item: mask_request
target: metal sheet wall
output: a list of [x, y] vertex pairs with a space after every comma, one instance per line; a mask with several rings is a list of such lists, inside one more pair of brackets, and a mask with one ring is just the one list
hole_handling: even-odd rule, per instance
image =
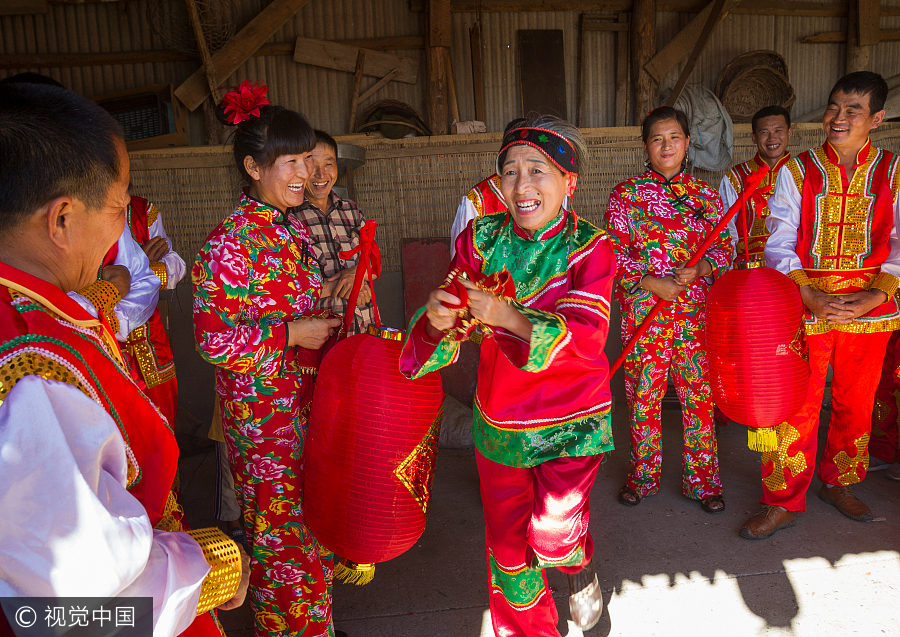
[[[481, 31], [487, 130], [499, 131], [509, 119], [520, 114], [520, 95], [515, 32], [520, 29], [560, 29], [564, 31], [566, 90], [569, 119], [577, 117], [579, 12], [487, 12], [452, 14], [452, 60], [461, 119], [475, 118], [468, 28], [478, 21]], [[777, 17], [733, 14], [718, 26], [691, 79], [713, 89], [720, 69], [739, 53], [755, 49], [775, 49], [785, 57], [797, 97], [793, 113], [803, 113], [823, 103], [823, 96], [844, 69], [844, 44], [800, 44], [799, 38], [822, 31], [843, 30], [844, 18]], [[0, 54], [73, 53], [161, 50], [167, 46], [148, 26], [148, 11], [165, 3], [182, 4], [182, 0], [125, 0], [118, 2], [52, 5], [46, 15], [0, 16]], [[272, 101], [303, 111], [316, 126], [337, 134], [347, 133], [353, 74], [297, 64], [288, 55], [252, 57], [224, 83], [232, 85], [245, 78], [268, 83]], [[327, 39], [405, 36], [424, 36], [426, 14], [409, 10], [409, 0], [319, 0], [309, 3], [269, 41], [288, 44], [298, 35]], [[60, 68], [24, 68], [0, 72], [0, 76], [23, 69], [45, 73], [82, 94], [95, 95], [165, 82], [177, 85], [197, 67], [197, 62], [185, 61]], [[614, 120], [615, 90], [615, 34], [608, 32], [586, 33], [582, 59], [586, 81], [583, 87], [584, 113], [580, 125], [587, 127], [610, 125]], [[427, 80], [423, 50], [395, 51], [419, 61], [419, 78], [416, 84], [391, 83], [359, 108], [386, 98], [404, 101], [423, 114]], [[877, 44], [872, 53], [872, 68], [888, 77], [900, 73], [900, 42]], [[689, 14], [659, 13], [656, 42], [663, 45], [693, 16]], [[268, 0], [229, 0], [234, 24], [238, 29], [267, 4]], [[900, 17], [884, 17], [881, 28], [900, 28]], [[674, 84], [679, 69], [675, 69], [662, 81], [663, 87]], [[368, 77], [363, 80], [363, 91], [376, 80]], [[192, 127], [202, 129], [202, 121], [196, 115]], [[900, 0], [887, 0], [891, 6], [900, 6]]]

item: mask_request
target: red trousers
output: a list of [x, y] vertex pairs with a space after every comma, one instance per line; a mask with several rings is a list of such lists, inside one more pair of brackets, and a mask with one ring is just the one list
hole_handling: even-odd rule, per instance
[[833, 367], [831, 416], [825, 448], [818, 469], [818, 476], [823, 483], [834, 485], [848, 485], [860, 482], [865, 476], [868, 466], [868, 446], [875, 392], [881, 374], [883, 358], [890, 332], [855, 334], [833, 330], [824, 334], [807, 336], [810, 369], [811, 373], [804, 404], [796, 414], [777, 427], [778, 450], [762, 454], [761, 469], [763, 488], [762, 503], [781, 506], [790, 511], [801, 512], [806, 511], [806, 492], [811, 482], [815, 463], [819, 419], [828, 366]]
[[889, 463], [900, 462], [900, 448], [898, 448], [898, 409], [895, 392], [900, 386], [900, 379], [897, 374], [900, 363], [900, 332], [893, 332], [887, 346], [883, 365], [881, 379], [875, 393], [875, 405], [873, 410], [871, 438], [869, 448], [870, 456]]
[[559, 637], [555, 604], [547, 586], [544, 568], [554, 566], [565, 572], [578, 572], [592, 559], [593, 541], [588, 532], [589, 510], [588, 498], [603, 455], [554, 459], [531, 468], [508, 467], [489, 460], [475, 451], [484, 513], [488, 569], [489, 599], [494, 634], [498, 636]]

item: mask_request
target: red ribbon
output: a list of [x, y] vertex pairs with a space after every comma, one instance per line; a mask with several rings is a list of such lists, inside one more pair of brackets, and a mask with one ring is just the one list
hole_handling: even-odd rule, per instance
[[[685, 265], [685, 267], [692, 267], [698, 263], [713, 242], [736, 214], [743, 209], [749, 199], [757, 190], [768, 171], [768, 167], [764, 165], [747, 176], [746, 185], [743, 192], [710, 232]], [[650, 311], [644, 321], [637, 329], [631, 339], [624, 347], [620, 355], [611, 365], [609, 373], [611, 377], [622, 364], [627, 356], [637, 343], [639, 339], [649, 328], [653, 320], [660, 311], [673, 302], [659, 299]]]
[[377, 223], [373, 220], [367, 220], [360, 230], [360, 244], [350, 250], [339, 252], [339, 257], [346, 260], [358, 254], [360, 255], [353, 285], [343, 320], [343, 333], [347, 332], [355, 314], [356, 304], [364, 276], [368, 274], [368, 281], [370, 286], [376, 325], [380, 327], [381, 323], [376, 301], [373, 280], [373, 274], [376, 279], [381, 273], [381, 266], [380, 251], [374, 239]]

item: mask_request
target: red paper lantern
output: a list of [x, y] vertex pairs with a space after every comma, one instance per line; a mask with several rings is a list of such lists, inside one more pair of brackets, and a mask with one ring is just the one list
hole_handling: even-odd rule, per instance
[[424, 531], [437, 447], [442, 397], [440, 374], [432, 373], [412, 381], [401, 375], [398, 366], [403, 333], [373, 326], [368, 333], [349, 337], [335, 345], [324, 357], [316, 382], [304, 455], [304, 516], [316, 539], [339, 556], [362, 564], [387, 561], [411, 548]]
[[707, 301], [706, 349], [709, 362], [710, 380], [714, 402], [730, 419], [757, 429], [774, 427], [792, 416], [804, 402], [809, 375], [809, 369], [803, 346], [803, 305], [797, 286], [788, 277], [769, 267], [731, 270], [718, 279], [710, 289]]

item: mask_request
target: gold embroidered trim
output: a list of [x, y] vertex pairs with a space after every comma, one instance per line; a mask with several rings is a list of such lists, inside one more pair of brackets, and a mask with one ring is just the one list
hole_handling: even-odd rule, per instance
[[789, 470], [793, 478], [807, 469], [806, 459], [802, 451], [798, 451], [794, 456], [789, 455], [789, 446], [800, 438], [799, 430], [784, 422], [776, 426], [775, 430], [777, 438], [777, 450], [760, 454], [763, 463], [773, 462], [772, 472], [761, 480], [770, 491], [779, 491], [787, 488], [785, 470]]
[[119, 293], [115, 286], [111, 283], [102, 279], [101, 278], [76, 292], [83, 296], [91, 302], [97, 310], [98, 314], [104, 316], [107, 320], [114, 333], [118, 333], [119, 327], [118, 321], [115, 315], [114, 308], [121, 298]]
[[857, 319], [847, 323], [834, 323], [824, 320], [818, 320], [814, 323], [806, 323], [805, 328], [806, 334], [811, 335], [823, 334], [833, 330], [848, 333], [877, 333], [893, 331], [900, 329], [900, 317], [896, 317], [881, 320], [869, 321], [865, 321]]
[[199, 615], [217, 607], [234, 597], [240, 582], [242, 569], [241, 556], [237, 544], [216, 527], [186, 531], [200, 546], [210, 567], [210, 571], [202, 582], [200, 598], [198, 603], [197, 614]]
[[900, 279], [892, 274], [885, 272], [879, 272], [872, 280], [869, 287], [870, 289], [874, 288], [883, 291], [887, 294], [888, 299], [896, 293], [900, 284]]
[[797, 269], [786, 274], [792, 280], [800, 287], [807, 285], [812, 285], [811, 281], [806, 273], [803, 269]]
[[163, 514], [161, 518], [154, 528], [163, 531], [173, 532], [184, 531], [184, 527], [182, 521], [184, 517], [184, 510], [176, 498], [174, 491], [170, 490], [164, 508]]
[[155, 204], [148, 202], [147, 219], [147, 224], [148, 228], [152, 226], [155, 222], [159, 215], [159, 211]]
[[[97, 399], [72, 370], [62, 363], [47, 356], [31, 351], [16, 352], [0, 365], [0, 405], [4, 401], [11, 390], [19, 381], [28, 376], [37, 376], [46, 380], [51, 380], [65, 383], [79, 390], [93, 402], [97, 402]], [[134, 453], [123, 437], [123, 444], [125, 449], [127, 469], [126, 474], [126, 487], [129, 488], [134, 485], [139, 475], [139, 469]]]
[[166, 267], [163, 262], [155, 261], [150, 261], [150, 267], [156, 276], [160, 279], [161, 283], [160, 289], [167, 289], [168, 281], [168, 275]]
[[136, 328], [129, 334], [126, 342], [122, 346], [136, 362], [142, 377], [149, 388], [155, 387], [173, 379], [177, 375], [173, 359], [166, 367], [161, 369], [158, 365], [153, 347], [150, 342], [147, 323]]
[[856, 448], [856, 455], [851, 457], [843, 450], [837, 453], [834, 459], [835, 464], [839, 472], [837, 480], [840, 485], [845, 486], [851, 485], [862, 481], [857, 472], [857, 468], [859, 464], [863, 464], [863, 476], [868, 469], [869, 463], [869, 457], [867, 449], [870, 436], [867, 432], [853, 442]]

